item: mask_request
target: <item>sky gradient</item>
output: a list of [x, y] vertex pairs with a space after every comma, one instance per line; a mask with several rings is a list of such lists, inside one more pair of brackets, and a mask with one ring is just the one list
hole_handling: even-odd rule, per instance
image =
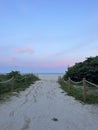
[[98, 0], [0, 0], [0, 73], [7, 72], [14, 70], [17, 70], [23, 72], [32, 72], [36, 73], [40, 72], [49, 73], [54, 72], [52, 73], [59, 72], [64, 73], [68, 67], [73, 65], [77, 62], [84, 61], [87, 57], [94, 56], [98, 55]]

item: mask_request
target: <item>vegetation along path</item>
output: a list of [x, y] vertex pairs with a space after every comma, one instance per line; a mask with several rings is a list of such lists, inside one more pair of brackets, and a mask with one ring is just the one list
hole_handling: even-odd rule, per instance
[[66, 95], [66, 93], [63, 93], [58, 83], [57, 82], [58, 75], [40, 75], [38, 76], [42, 79], [40, 81], [36, 81], [36, 83], [32, 85], [24, 91], [20, 92], [20, 94], [12, 96], [12, 97], [4, 102], [0, 102], [0, 130], [98, 130], [98, 105], [84, 105], [77, 101], [72, 97]]

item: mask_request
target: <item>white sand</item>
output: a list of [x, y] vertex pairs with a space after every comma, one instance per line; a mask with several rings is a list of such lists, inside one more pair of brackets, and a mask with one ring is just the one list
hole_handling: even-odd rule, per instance
[[[33, 85], [29, 86], [31, 87], [25, 90], [27, 91], [21, 92], [18, 96], [14, 96], [10, 98], [11, 99], [3, 103], [0, 103], [0, 130], [98, 130], [98, 105], [84, 105], [80, 103], [73, 98], [68, 96], [64, 93], [61, 92], [63, 91], [59, 88], [59, 84], [55, 81], [57, 81], [57, 75], [41, 75], [39, 76], [43, 79], [39, 81], [38, 81]], [[53, 118], [55, 118], [59, 121], [54, 121]]]

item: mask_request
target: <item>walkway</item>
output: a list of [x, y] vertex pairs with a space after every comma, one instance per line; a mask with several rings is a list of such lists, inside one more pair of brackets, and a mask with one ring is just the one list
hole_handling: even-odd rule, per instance
[[59, 87], [60, 87], [56, 80], [57, 80], [57, 76], [56, 78], [55, 75], [51, 77], [47, 76], [41, 76], [42, 80], [38, 81], [33, 85], [30, 86], [26, 91], [22, 92], [19, 94], [10, 98], [10, 100], [0, 104], [0, 130], [98, 130], [98, 105], [84, 105], [80, 103], [77, 101], [72, 97], [67, 96]]

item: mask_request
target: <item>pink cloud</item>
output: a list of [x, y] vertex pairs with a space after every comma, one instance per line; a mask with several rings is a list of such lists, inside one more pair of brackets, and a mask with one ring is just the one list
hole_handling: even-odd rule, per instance
[[1, 56], [0, 59], [2, 62], [0, 64], [3, 65], [1, 64], [8, 66], [15, 66], [20, 67], [33, 68], [31, 69], [38, 68], [48, 68], [46, 69], [54, 67], [52, 68], [68, 68], [66, 67], [74, 65], [77, 61], [78, 62], [83, 61], [84, 59], [83, 57], [82, 59], [79, 57], [74, 57], [70, 56], [72, 57], [67, 57], [60, 59], [56, 59], [52, 60], [54, 59], [47, 61], [49, 60], [43, 59], [29, 60], [23, 59], [19, 59], [15, 57], [9, 57]]
[[13, 57], [8, 57], [6, 60], [11, 63], [17, 60], [17, 58]]
[[22, 53], [33, 54], [35, 52], [29, 47], [23, 47], [21, 48], [17, 48], [13, 51], [17, 53]]
[[35, 65], [37, 66], [49, 68], [47, 67], [65, 67], [72, 66], [76, 63], [81, 62], [85, 60], [85, 57], [80, 58], [82, 57], [78, 57], [68, 56], [70, 57], [66, 57], [61, 59], [55, 59], [51, 61], [49, 61], [45, 59], [38, 60], [40, 61]]
[[70, 65], [74, 62], [69, 59], [65, 59], [67, 60], [63, 59], [61, 60], [57, 60], [51, 61], [41, 60], [29, 62], [25, 64], [25, 66], [32, 67], [42, 67], [43, 69], [43, 67], [47, 68], [56, 67], [68, 67], [68, 65]]
[[0, 56], [1, 64], [9, 65], [15, 63], [17, 60], [17, 58], [15, 57], [1, 56]]
[[15, 57], [1, 56], [0, 55], [0, 60], [14, 62], [12, 61], [16, 61], [17, 58]]

